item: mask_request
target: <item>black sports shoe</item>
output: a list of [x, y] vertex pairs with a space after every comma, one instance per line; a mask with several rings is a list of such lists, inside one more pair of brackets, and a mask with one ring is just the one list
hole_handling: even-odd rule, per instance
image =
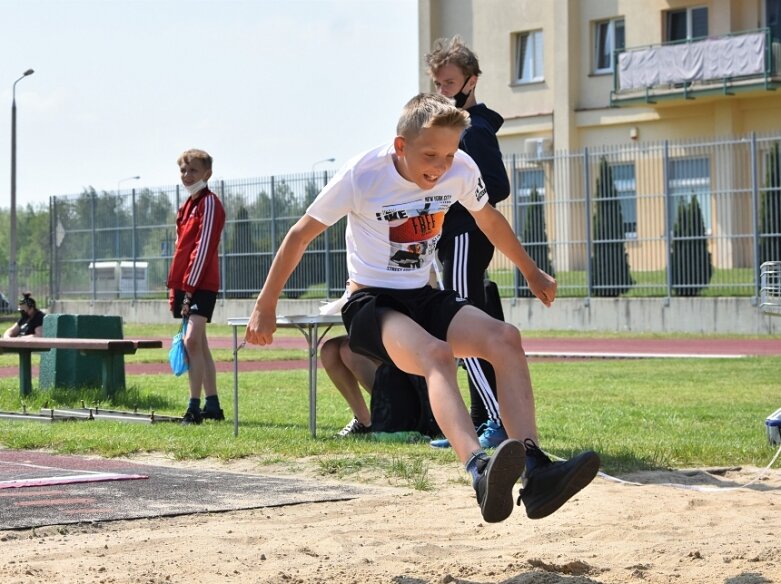
[[532, 458], [535, 464], [530, 472], [526, 473], [523, 480], [523, 487], [519, 495], [517, 505], [525, 504], [527, 516], [531, 519], [538, 519], [548, 516], [557, 510], [567, 501], [591, 482], [599, 471], [600, 461], [598, 454], [592, 451], [586, 451], [567, 461], [551, 461], [532, 440], [526, 439], [524, 443], [527, 458]]
[[354, 418], [338, 433], [337, 437], [347, 437], [356, 435], [361, 434], [366, 434], [371, 432], [371, 426], [365, 426], [355, 418]]
[[523, 472], [525, 461], [524, 448], [520, 441], [509, 439], [501, 443], [495, 450], [491, 457], [482, 457], [477, 459], [477, 467], [480, 474], [475, 484], [475, 488], [483, 519], [489, 523], [504, 521], [513, 511], [513, 488]]
[[209, 419], [219, 421], [224, 421], [225, 419], [224, 413], [222, 409], [211, 410], [207, 409], [203, 409], [200, 413], [203, 420]]
[[180, 425], [198, 425], [202, 423], [203, 419], [200, 411], [196, 410], [192, 410], [188, 408], [181, 420]]

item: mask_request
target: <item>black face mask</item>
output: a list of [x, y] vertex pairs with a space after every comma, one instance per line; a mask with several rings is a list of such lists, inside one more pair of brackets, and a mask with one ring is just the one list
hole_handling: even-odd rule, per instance
[[462, 110], [470, 94], [463, 93], [464, 86], [465, 87], [469, 80], [469, 77], [462, 86], [458, 93], [453, 96], [455, 103], [456, 107]]
[[27, 311], [24, 309], [19, 309], [19, 314], [20, 312], [21, 317], [26, 317], [27, 315]]

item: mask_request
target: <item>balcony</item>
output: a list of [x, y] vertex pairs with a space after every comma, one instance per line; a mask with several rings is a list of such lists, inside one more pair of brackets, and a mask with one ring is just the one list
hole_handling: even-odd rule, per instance
[[781, 43], [772, 40], [769, 29], [628, 49], [614, 53], [613, 86], [611, 93], [611, 106], [654, 104], [661, 100], [680, 100], [693, 99], [702, 95], [733, 95], [739, 91], [773, 90], [781, 85]]

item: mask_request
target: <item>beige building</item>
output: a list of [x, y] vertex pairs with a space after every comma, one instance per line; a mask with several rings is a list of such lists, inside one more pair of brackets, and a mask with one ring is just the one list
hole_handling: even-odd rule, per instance
[[[498, 139], [505, 155], [519, 154], [511, 169], [516, 201], [509, 211], [519, 217], [531, 187], [544, 192], [546, 224], [556, 271], [571, 273], [574, 281], [584, 281], [591, 249], [589, 227], [599, 160], [581, 154], [616, 147], [608, 157], [623, 208], [626, 248], [633, 273], [661, 273], [667, 264], [671, 227], [679, 200], [698, 198], [716, 268], [751, 268], [757, 259], [752, 204], [760, 187], [749, 168], [755, 168], [761, 181], [769, 150], [781, 131], [781, 0], [419, 0], [419, 49], [422, 57], [437, 38], [460, 34], [479, 57], [482, 71], [476, 97], [506, 118]], [[434, 89], [422, 66], [419, 86], [423, 92]], [[753, 133], [771, 137], [752, 145], [740, 142]], [[523, 218], [515, 220], [520, 233]]]
[[[500, 137], [504, 152], [527, 152], [527, 139], [540, 138], [541, 149], [574, 150], [596, 145], [723, 136], [781, 130], [781, 76], [770, 71], [770, 56], [781, 61], [781, 0], [419, 0], [419, 54], [427, 53], [436, 38], [460, 34], [477, 53], [483, 70], [477, 96], [506, 118]], [[722, 47], [727, 57], [758, 36], [762, 42], [752, 48], [763, 50], [749, 66], [741, 61], [733, 72], [727, 63], [693, 73], [684, 66], [679, 72], [681, 77], [659, 75], [670, 72], [669, 60], [659, 51], [681, 49], [681, 59], [698, 59]], [[614, 63], [613, 49], [625, 49], [626, 71], [636, 72], [638, 62], [647, 68], [645, 79], [622, 79], [622, 63]], [[422, 69], [419, 86], [426, 92], [433, 88]]]

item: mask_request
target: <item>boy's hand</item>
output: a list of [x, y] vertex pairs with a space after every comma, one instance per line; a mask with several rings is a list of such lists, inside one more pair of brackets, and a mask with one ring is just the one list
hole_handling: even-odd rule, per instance
[[276, 316], [275, 311], [261, 311], [256, 308], [252, 313], [248, 322], [245, 334], [245, 341], [249, 343], [262, 346], [271, 344], [273, 340], [273, 334], [276, 329]]
[[532, 277], [527, 279], [530, 289], [533, 293], [546, 307], [550, 307], [555, 299], [557, 288], [557, 283], [555, 279], [542, 270], [538, 269]]

